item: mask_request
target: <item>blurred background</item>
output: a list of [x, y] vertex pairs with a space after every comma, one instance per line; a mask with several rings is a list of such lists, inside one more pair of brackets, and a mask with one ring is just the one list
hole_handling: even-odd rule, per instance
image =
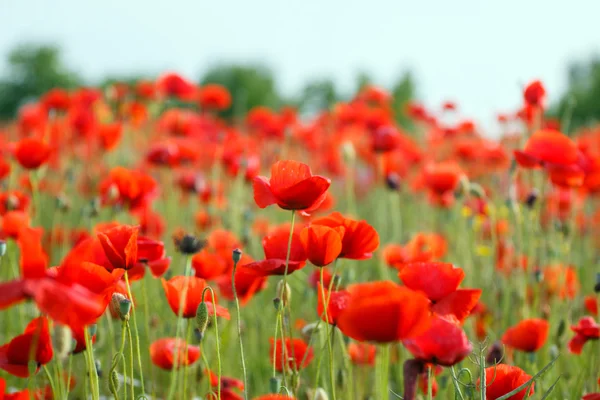
[[230, 112], [242, 112], [257, 105], [265, 105], [276, 108], [284, 104], [293, 104], [306, 114], [348, 98], [365, 83], [373, 83], [390, 90], [399, 108], [409, 100], [418, 100], [432, 107], [440, 107], [443, 101], [456, 101], [461, 115], [470, 118], [494, 135], [496, 114], [516, 111], [522, 101], [522, 87], [532, 79], [540, 79], [547, 88], [550, 114], [559, 118], [573, 103], [572, 128], [600, 119], [600, 31], [596, 27], [600, 4], [597, 0], [576, 0], [568, 2], [548, 0], [369, 1], [305, 0], [301, 1], [257, 0], [184, 1], [120, 0], [87, 1], [73, 0], [3, 0], [0, 5], [0, 119], [11, 119], [21, 105], [53, 87], [105, 86], [115, 81], [135, 81], [141, 78], [153, 78], [163, 72], [174, 71], [198, 83], [213, 82], [223, 84], [231, 90], [235, 102]]

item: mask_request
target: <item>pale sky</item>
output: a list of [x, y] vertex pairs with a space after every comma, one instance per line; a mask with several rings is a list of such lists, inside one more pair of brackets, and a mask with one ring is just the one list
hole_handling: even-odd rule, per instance
[[263, 62], [274, 70], [281, 91], [291, 94], [310, 78], [331, 77], [345, 90], [353, 88], [358, 71], [368, 71], [379, 85], [390, 87], [396, 76], [406, 69], [411, 69], [417, 79], [420, 98], [427, 104], [436, 105], [446, 99], [456, 100], [463, 113], [485, 124], [492, 121], [496, 112], [516, 109], [521, 100], [520, 85], [536, 78], [543, 79], [552, 100], [565, 89], [567, 61], [586, 58], [600, 50], [600, 31], [597, 27], [600, 13], [600, 0], [453, 0], [409, 1], [265, 0], [159, 1], [145, 0], [0, 0], [0, 60], [18, 42], [43, 41], [60, 44], [68, 65], [89, 79], [100, 79], [103, 75], [145, 73], [154, 75], [165, 70], [175, 70], [195, 80], [210, 66], [219, 62]]

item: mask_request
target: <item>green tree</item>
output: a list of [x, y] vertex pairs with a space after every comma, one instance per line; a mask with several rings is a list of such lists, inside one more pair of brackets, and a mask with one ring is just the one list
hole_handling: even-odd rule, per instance
[[228, 110], [223, 111], [222, 116], [229, 119], [245, 115], [251, 109], [257, 106], [265, 106], [276, 108], [282, 104], [282, 100], [277, 90], [272, 71], [264, 66], [236, 65], [218, 65], [207, 71], [200, 81], [201, 84], [214, 83], [221, 84], [229, 90], [232, 96], [232, 107]]
[[408, 102], [414, 99], [416, 92], [415, 83], [412, 74], [409, 72], [404, 72], [393, 85], [392, 88], [391, 94], [393, 98], [393, 107], [397, 122], [401, 125], [410, 129], [411, 123], [405, 112], [405, 109]]
[[311, 114], [326, 109], [330, 109], [336, 102], [340, 101], [341, 97], [332, 79], [322, 79], [308, 82], [302, 90], [299, 100], [297, 101], [297, 105], [300, 111]]
[[8, 65], [8, 73], [0, 81], [0, 119], [9, 119], [13, 117], [20, 106], [30, 99], [35, 99], [52, 88], [59, 87], [69, 89], [78, 86], [81, 82], [80, 78], [66, 67], [61, 59], [59, 48], [51, 45], [37, 45], [27, 44], [18, 46], [9, 53], [7, 61]]

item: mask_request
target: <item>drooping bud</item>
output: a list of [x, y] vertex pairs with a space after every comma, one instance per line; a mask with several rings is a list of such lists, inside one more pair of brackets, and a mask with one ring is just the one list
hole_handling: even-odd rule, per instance
[[118, 316], [123, 321], [128, 320], [132, 304], [130, 300], [120, 293], [115, 292], [112, 296], [110, 304], [110, 309], [113, 314]]
[[288, 284], [282, 280], [280, 280], [277, 285], [277, 286], [276, 290], [282, 301], [283, 307], [288, 306], [291, 300], [291, 289], [289, 285], [290, 284]]
[[72, 341], [73, 337], [72, 332], [70, 328], [64, 325], [56, 324], [53, 329], [52, 342], [54, 353], [59, 360], [65, 360], [69, 355], [72, 349]]
[[558, 341], [561, 337], [562, 337], [566, 330], [566, 324], [564, 319], [561, 319], [558, 327], [556, 335]]
[[103, 374], [103, 372], [100, 360], [99, 359], [95, 359], [95, 367], [97, 375], [100, 378], [102, 378]]
[[235, 265], [240, 261], [242, 255], [242, 251], [238, 248], [237, 248], [233, 250], [232, 254], [232, 258]]
[[195, 319], [196, 319], [196, 327], [197, 327], [200, 340], [202, 340], [208, 325], [209, 316], [208, 313], [208, 308], [206, 302], [202, 301], [198, 306]]
[[116, 394], [119, 392], [120, 388], [120, 381], [118, 375], [118, 373], [114, 370], [112, 370], [110, 375], [109, 378], [109, 388], [111, 393], [116, 397]]

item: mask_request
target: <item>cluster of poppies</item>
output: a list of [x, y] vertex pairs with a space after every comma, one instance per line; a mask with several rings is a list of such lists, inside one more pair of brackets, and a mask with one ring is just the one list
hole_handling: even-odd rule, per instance
[[[213, 400], [262, 400], [388, 398], [394, 391], [407, 400], [479, 393], [492, 400], [511, 394], [517, 400], [554, 390], [591, 400], [600, 398], [598, 377], [600, 326], [597, 319], [600, 277], [594, 286], [600, 215], [594, 196], [600, 191], [600, 128], [589, 129], [570, 136], [560, 132], [560, 122], [545, 118], [545, 87], [537, 80], [523, 90], [523, 107], [515, 113], [498, 115], [499, 140], [486, 138], [474, 122], [460, 117], [457, 104], [447, 101], [438, 110], [410, 102], [400, 111], [387, 91], [367, 85], [355, 96], [307, 119], [288, 106], [276, 111], [262, 106], [228, 121], [219, 114], [233, 104], [230, 92], [218, 84], [199, 86], [172, 72], [151, 82], [116, 83], [104, 91], [95, 88], [53, 89], [21, 109], [16, 120], [0, 128], [0, 308], [5, 322], [0, 330], [0, 399], [65, 399], [72, 395], [98, 400], [109, 393], [117, 399], [144, 395], [168, 399], [201, 397]], [[397, 124], [398, 112], [410, 117], [410, 127]], [[567, 383], [552, 384], [545, 376], [552, 374]], [[71, 367], [72, 361], [85, 363], [85, 370]], [[569, 359], [568, 365], [555, 358], [560, 352]], [[98, 384], [104, 374], [110, 384]], [[560, 371], [566, 365], [579, 370]]]

